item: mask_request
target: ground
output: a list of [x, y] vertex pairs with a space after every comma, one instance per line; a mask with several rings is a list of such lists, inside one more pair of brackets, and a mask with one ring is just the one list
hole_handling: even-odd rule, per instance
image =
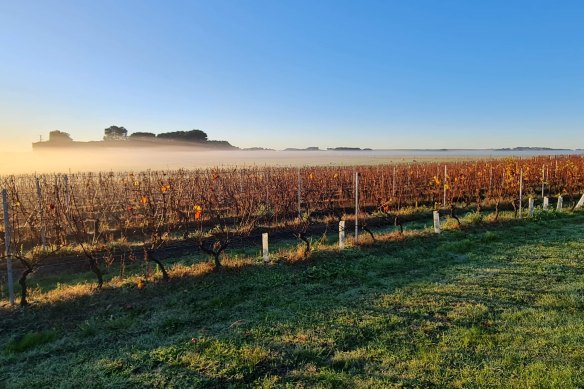
[[259, 258], [231, 254], [222, 271], [212, 271], [211, 266], [178, 261], [171, 272], [173, 279], [167, 284], [156, 277], [113, 280], [100, 292], [89, 282], [60, 286], [56, 289], [36, 295], [33, 305], [25, 309], [2, 307], [0, 313], [0, 387], [14, 388], [75, 387], [139, 388], [146, 387], [429, 387], [583, 387], [584, 379], [584, 213], [538, 214], [535, 220], [482, 221], [471, 215], [463, 219], [462, 229], [451, 223], [440, 236], [426, 230], [380, 235], [375, 243], [364, 237], [361, 246], [339, 251], [334, 245], [321, 244], [307, 260], [282, 250], [272, 263], [264, 266]]

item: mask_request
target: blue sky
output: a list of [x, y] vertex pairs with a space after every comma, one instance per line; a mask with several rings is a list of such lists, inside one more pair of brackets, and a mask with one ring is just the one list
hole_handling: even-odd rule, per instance
[[160, 132], [202, 128], [212, 139], [224, 139], [239, 147], [260, 146], [266, 147], [349, 146], [381, 148], [465, 148], [531, 146], [584, 148], [584, 26], [584, 2], [561, 1], [243, 1], [0, 1], [0, 150], [30, 149], [30, 143], [54, 129], [70, 132], [75, 140], [100, 140], [104, 128], [114, 124], [125, 126], [129, 131]]

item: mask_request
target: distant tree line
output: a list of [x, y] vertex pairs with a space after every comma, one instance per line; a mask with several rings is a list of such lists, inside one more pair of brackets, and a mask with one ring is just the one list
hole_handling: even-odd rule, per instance
[[[107, 127], [104, 131], [103, 141], [115, 141], [131, 139], [159, 139], [183, 141], [194, 142], [217, 142], [215, 141], [209, 141], [208, 136], [203, 130], [195, 129], [188, 131], [177, 131], [161, 133], [157, 135], [149, 132], [134, 132], [128, 136], [128, 130], [121, 126], [114, 126]], [[49, 142], [54, 143], [64, 143], [73, 141], [69, 133], [58, 130], [49, 132]]]
[[[112, 125], [104, 130], [103, 142], [115, 142], [133, 140], [160, 140], [166, 142], [170, 141], [198, 143], [202, 144], [206, 147], [221, 148], [235, 148], [229, 142], [223, 141], [209, 140], [207, 133], [199, 129], [195, 129], [188, 131], [174, 131], [157, 134], [149, 132], [134, 132], [128, 136], [128, 131], [125, 127]], [[60, 130], [50, 131], [48, 143], [55, 146], [67, 145], [74, 142], [69, 133]]]
[[205, 132], [198, 129], [194, 129], [189, 131], [177, 131], [161, 133], [157, 135], [149, 132], [135, 132], [128, 136], [128, 131], [123, 127], [111, 126], [105, 129], [105, 133], [104, 140], [119, 140], [128, 138], [133, 139], [151, 139], [156, 138], [160, 139], [184, 141], [195, 142], [208, 142], [208, 137]]

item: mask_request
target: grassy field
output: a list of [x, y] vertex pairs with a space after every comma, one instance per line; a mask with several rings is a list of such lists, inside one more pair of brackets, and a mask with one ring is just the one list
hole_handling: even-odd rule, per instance
[[62, 285], [35, 298], [35, 303], [27, 309], [0, 307], [0, 388], [87, 387], [270, 387], [583, 387], [584, 379], [584, 213], [556, 215], [553, 211], [534, 220], [483, 222], [472, 216], [464, 218], [462, 230], [451, 224], [440, 236], [425, 230], [379, 236], [375, 244], [363, 238], [363, 244], [340, 252], [332, 245], [323, 244], [305, 261], [290, 250], [281, 250], [273, 264], [262, 265], [257, 258], [243, 256], [226, 260], [224, 269], [215, 273], [208, 264], [177, 263], [171, 272], [173, 279], [167, 284], [155, 278], [129, 278], [110, 281], [102, 291], [95, 291], [91, 283]]

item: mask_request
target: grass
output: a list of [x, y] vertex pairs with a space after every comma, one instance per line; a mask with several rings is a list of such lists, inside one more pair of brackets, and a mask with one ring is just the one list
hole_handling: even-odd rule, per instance
[[323, 244], [305, 261], [293, 249], [281, 249], [278, 261], [264, 266], [258, 258], [243, 256], [225, 261], [225, 269], [215, 273], [207, 263], [191, 265], [179, 260], [171, 272], [173, 280], [167, 284], [152, 276], [138, 286], [137, 278], [112, 279], [100, 293], [88, 282], [66, 285], [37, 296], [36, 303], [26, 309], [0, 307], [0, 387], [14, 388], [75, 387], [143, 388], [198, 387], [551, 387], [584, 387], [584, 213], [539, 215], [537, 219], [496, 223], [471, 215], [461, 218], [464, 228], [452, 227], [437, 236], [427, 229], [406, 232], [403, 238], [393, 231], [379, 237], [375, 244], [363, 236], [361, 245], [340, 251], [333, 245]]

